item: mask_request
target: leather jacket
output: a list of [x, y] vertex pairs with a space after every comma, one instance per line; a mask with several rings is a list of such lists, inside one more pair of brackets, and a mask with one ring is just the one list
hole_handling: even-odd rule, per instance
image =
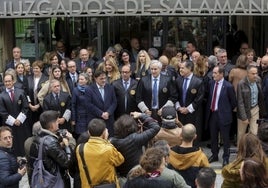
[[144, 147], [142, 146], [147, 146], [149, 141], [159, 132], [160, 128], [157, 122], [152, 118], [144, 114], [140, 117], [140, 119], [143, 124], [143, 132], [139, 133], [134, 132], [124, 138], [119, 138], [115, 137], [111, 138], [111, 142], [124, 157], [125, 158], [125, 162], [117, 168], [117, 171], [120, 176], [122, 176], [126, 177], [130, 169], [138, 164], [139, 164], [139, 160], [143, 152], [142, 148]]
[[[71, 163], [71, 159], [70, 155], [67, 154], [64, 149], [60, 144], [58, 136], [51, 132], [47, 130], [42, 130], [42, 132], [34, 139], [32, 144], [30, 148], [30, 158], [29, 165], [33, 170], [33, 164], [35, 160], [38, 156], [38, 150], [39, 146], [40, 138], [41, 137], [47, 136], [44, 142], [43, 147], [43, 153], [42, 157], [44, 166], [44, 168], [52, 174], [56, 175], [57, 171], [59, 167], [61, 172], [68, 168], [70, 163]], [[32, 170], [29, 172], [32, 173]], [[31, 178], [31, 174], [30, 175]]]

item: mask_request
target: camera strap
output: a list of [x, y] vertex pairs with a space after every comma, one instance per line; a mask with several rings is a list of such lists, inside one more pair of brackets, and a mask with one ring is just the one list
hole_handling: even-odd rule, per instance
[[87, 165], [86, 165], [84, 157], [84, 144], [86, 143], [81, 143], [79, 146], [79, 152], [81, 159], [84, 171], [85, 171], [85, 174], [87, 178], [88, 184], [91, 185], [91, 181]]

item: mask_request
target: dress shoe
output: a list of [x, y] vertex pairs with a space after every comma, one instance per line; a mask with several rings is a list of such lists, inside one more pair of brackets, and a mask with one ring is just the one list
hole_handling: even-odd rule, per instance
[[223, 167], [229, 164], [229, 160], [225, 159], [223, 159], [223, 162], [222, 167]]
[[210, 163], [217, 161], [218, 161], [218, 157], [213, 155], [211, 157], [210, 156], [208, 160], [209, 162]]

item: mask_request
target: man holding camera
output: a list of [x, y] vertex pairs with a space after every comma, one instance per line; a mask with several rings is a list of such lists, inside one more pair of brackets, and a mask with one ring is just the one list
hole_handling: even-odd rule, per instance
[[13, 138], [11, 128], [10, 128], [6, 126], [1, 126], [3, 127], [0, 127], [0, 174], [0, 187], [19, 187], [19, 182], [22, 178], [26, 172], [26, 166], [24, 165], [19, 166], [19, 164], [16, 157], [13, 152], [12, 148], [13, 144]]
[[[57, 174], [57, 170], [60, 169], [61, 177], [64, 181], [65, 187], [70, 187], [69, 177], [66, 171], [71, 163], [71, 157], [75, 144], [72, 134], [67, 131], [67, 130], [62, 133], [58, 134], [59, 130], [59, 113], [56, 111], [49, 110], [44, 112], [40, 115], [40, 122], [42, 129], [38, 136], [34, 139], [32, 144], [30, 148], [30, 156], [29, 165], [33, 170], [33, 164], [35, 160], [38, 156], [38, 151], [40, 143], [40, 139], [45, 137], [43, 149], [43, 163], [46, 170], [55, 175]], [[28, 171], [31, 177], [32, 171]]]

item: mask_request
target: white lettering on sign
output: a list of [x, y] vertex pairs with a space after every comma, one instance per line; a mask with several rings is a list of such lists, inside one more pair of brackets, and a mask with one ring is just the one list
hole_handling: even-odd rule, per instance
[[14, 17], [33, 17], [70, 16], [74, 17], [83, 16], [130, 16], [149, 15], [156, 16], [154, 15], [165, 16], [173, 15], [188, 16], [195, 16], [232, 15], [261, 15], [268, 14], [268, 0], [0, 0], [0, 18]]

